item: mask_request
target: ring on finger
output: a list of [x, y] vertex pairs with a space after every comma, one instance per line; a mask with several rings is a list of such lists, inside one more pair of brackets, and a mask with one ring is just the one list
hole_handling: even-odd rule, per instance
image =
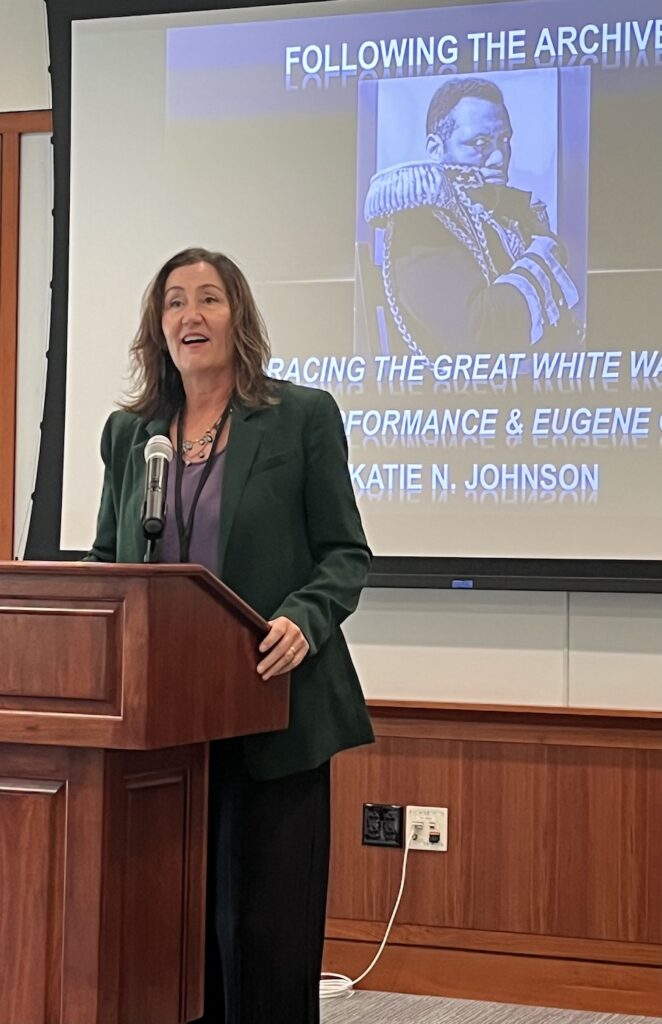
[[289, 651], [290, 660], [292, 660], [295, 658], [296, 654], [295, 648], [292, 646], [290, 646]]

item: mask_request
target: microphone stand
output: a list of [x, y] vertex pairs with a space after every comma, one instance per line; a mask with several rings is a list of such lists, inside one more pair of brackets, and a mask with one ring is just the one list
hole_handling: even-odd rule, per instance
[[156, 547], [158, 539], [159, 538], [149, 537], [147, 541], [147, 545], [144, 557], [144, 563], [154, 563], [156, 560]]

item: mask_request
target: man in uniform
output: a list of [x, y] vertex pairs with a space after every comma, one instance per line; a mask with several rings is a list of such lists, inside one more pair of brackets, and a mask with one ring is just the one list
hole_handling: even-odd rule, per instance
[[369, 223], [384, 228], [382, 275], [386, 298], [396, 327], [410, 350], [433, 361], [439, 353], [530, 351], [533, 345], [546, 348], [576, 348], [583, 338], [583, 329], [572, 312], [579, 302], [579, 293], [566, 268], [563, 248], [551, 230], [544, 204], [508, 184], [512, 128], [501, 90], [486, 78], [450, 78], [434, 93], [427, 114], [427, 162], [401, 164], [374, 175], [366, 198], [365, 215]]

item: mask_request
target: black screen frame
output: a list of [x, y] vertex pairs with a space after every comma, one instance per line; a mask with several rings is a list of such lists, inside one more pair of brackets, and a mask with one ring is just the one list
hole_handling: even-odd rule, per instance
[[[71, 116], [71, 23], [81, 20], [245, 8], [281, 6], [278, 0], [263, 0], [259, 5], [247, 0], [94, 0], [47, 0], [53, 112], [54, 200], [52, 299], [47, 379], [36, 483], [25, 554], [26, 559], [67, 560], [80, 558], [82, 552], [60, 549], [65, 421], [67, 349], [69, 213]], [[368, 584], [374, 587], [565, 591], [662, 592], [662, 559], [645, 561], [621, 559], [569, 559], [375, 556]], [[456, 6], [479, 3], [490, 4], [501, 0], [451, 0], [438, 6]], [[329, 0], [329, 13], [347, 13], [347, 7], [339, 8]], [[369, 9], [369, 4], [357, 3], [351, 10]], [[397, 2], [386, 6], [401, 7]], [[293, 0], [304, 5], [307, 0]]]

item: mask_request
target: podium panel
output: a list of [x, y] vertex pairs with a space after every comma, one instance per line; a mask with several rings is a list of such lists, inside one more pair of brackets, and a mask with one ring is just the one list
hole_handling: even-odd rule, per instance
[[63, 876], [66, 805], [66, 780], [10, 778], [0, 776], [0, 960], [3, 980], [0, 986], [0, 1020], [39, 1022], [58, 1019], [62, 979], [51, 976], [50, 965], [61, 959], [63, 915]]
[[[10, 599], [5, 596], [0, 607], [0, 648], [3, 652], [3, 671], [0, 686], [0, 709], [47, 711], [60, 714], [117, 715], [119, 711], [117, 688], [123, 668], [122, 659], [123, 603], [111, 601], [44, 599]], [[49, 652], [48, 671], [44, 667], [44, 650]]]
[[206, 843], [206, 744], [148, 752], [98, 751], [5, 745], [0, 745], [0, 965], [0, 1021], [7, 1024], [182, 1024], [202, 1014]]

